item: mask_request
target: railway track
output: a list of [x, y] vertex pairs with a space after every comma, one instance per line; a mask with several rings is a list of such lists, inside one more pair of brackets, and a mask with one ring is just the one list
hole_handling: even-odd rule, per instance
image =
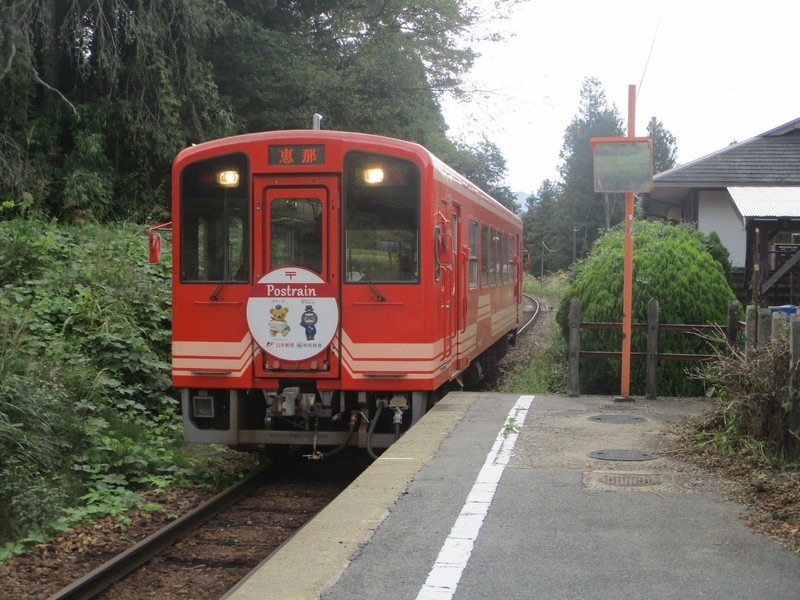
[[80, 600], [93, 598], [116, 582], [131, 573], [178, 540], [195, 530], [222, 511], [244, 498], [262, 485], [270, 470], [267, 468], [253, 473], [240, 482], [229, 488], [132, 547], [124, 553], [118, 555], [82, 578], [51, 596], [49, 600]]
[[[215, 598], [222, 594], [272, 551], [266, 539], [272, 536], [275, 548], [322, 508], [366, 466], [366, 462], [356, 465], [349, 475], [335, 475], [332, 481], [308, 490], [308, 476], [300, 476], [304, 504], [294, 517], [285, 517], [289, 508], [282, 505], [282, 491], [256, 498], [260, 491], [292, 470], [291, 481], [285, 485], [297, 484], [297, 470], [316, 471], [312, 478], [319, 477], [337, 462], [331, 461], [324, 464], [306, 461], [299, 462], [291, 461], [254, 472], [240, 482], [209, 500], [51, 596], [48, 600], [79, 600], [99, 597], [112, 599], [147, 597], [143, 589], [152, 597], [167, 598]], [[524, 324], [519, 328], [518, 335], [524, 334], [540, 315], [540, 304], [535, 297], [524, 294]], [[259, 527], [273, 520], [264, 516], [263, 505], [284, 515], [282, 535], [259, 533]], [[215, 591], [200, 583], [205, 565], [213, 564], [207, 568], [214, 571], [213, 579], [219, 590]], [[225, 558], [205, 558], [198, 556], [213, 545]], [[258, 547], [249, 550], [245, 538], [256, 538], [259, 542]], [[238, 512], [232, 509], [249, 497], [253, 499], [249, 505], [240, 507]], [[210, 524], [222, 514], [226, 513], [225, 524]], [[247, 556], [251, 564], [245, 564], [244, 558], [231, 558], [232, 554]], [[203, 527], [211, 527], [205, 536], [197, 534]], [[244, 525], [249, 531], [230, 532]], [[233, 541], [224, 541], [225, 536], [233, 537]], [[161, 559], [167, 552], [173, 556]], [[287, 527], [286, 520], [295, 522]], [[292, 501], [297, 506], [298, 496]], [[345, 458], [344, 463], [354, 460]]]
[[320, 465], [295, 456], [287, 462], [256, 472], [99, 567], [79, 580], [50, 596], [50, 600], [70, 600], [96, 598], [120, 599], [129, 598], [218, 598], [337, 495], [364, 469], [368, 461], [346, 456], [339, 460]]
[[541, 306], [538, 300], [533, 296], [523, 292], [523, 313], [528, 319], [522, 326], [518, 328], [517, 334], [520, 335], [531, 325], [536, 322], [540, 312]]

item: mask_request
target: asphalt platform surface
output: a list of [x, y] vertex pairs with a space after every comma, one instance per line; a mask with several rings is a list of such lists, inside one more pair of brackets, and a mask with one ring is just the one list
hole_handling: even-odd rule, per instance
[[611, 397], [522, 396], [485, 393], [450, 393], [331, 504], [232, 590], [225, 599], [382, 600], [390, 599], [461, 600], [514, 599], [800, 599], [800, 556], [783, 549], [777, 542], [752, 532], [741, 518], [743, 507], [725, 498], [722, 482], [666, 452], [682, 417], [711, 409], [710, 402], [700, 399], [666, 399], [617, 402]]

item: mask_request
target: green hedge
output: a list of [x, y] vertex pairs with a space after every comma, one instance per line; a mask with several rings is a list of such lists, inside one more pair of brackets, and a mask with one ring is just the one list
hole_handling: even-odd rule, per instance
[[[647, 323], [647, 304], [652, 297], [659, 301], [659, 322], [673, 324], [718, 324], [725, 328], [728, 303], [736, 300], [723, 265], [727, 262], [727, 253], [716, 236], [704, 236], [688, 226], [675, 226], [657, 221], [639, 221], [634, 224], [633, 293], [632, 323]], [[589, 256], [573, 270], [571, 283], [562, 300], [556, 317], [564, 336], [568, 337], [569, 301], [574, 296], [581, 301], [581, 317], [583, 322], [622, 322], [624, 248], [624, 230], [621, 224], [598, 241]], [[612, 394], [620, 392], [620, 360], [582, 359], [580, 365], [580, 393]], [[704, 393], [702, 381], [687, 376], [687, 372], [695, 363], [663, 361], [659, 364], [657, 386], [659, 395], [691, 396]], [[707, 338], [679, 332], [660, 332], [659, 351], [665, 353], [708, 354], [712, 349]], [[621, 332], [604, 330], [581, 330], [581, 348], [585, 350], [621, 351]], [[645, 363], [640, 360], [631, 360], [630, 392], [641, 396], [645, 391]], [[646, 332], [633, 331], [630, 346], [633, 352], [646, 352]], [[708, 249], [713, 247], [716, 259]]]

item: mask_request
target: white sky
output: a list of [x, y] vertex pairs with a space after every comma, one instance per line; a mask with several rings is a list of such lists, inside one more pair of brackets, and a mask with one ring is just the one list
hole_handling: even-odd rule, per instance
[[503, 25], [505, 41], [477, 46], [481, 54], [467, 80], [475, 88], [489, 91], [467, 106], [445, 101], [443, 106], [451, 134], [472, 143], [483, 133], [504, 153], [508, 168], [507, 182], [514, 192], [534, 193], [545, 179], [558, 179], [557, 167], [565, 129], [578, 111], [582, 82], [588, 75], [599, 79], [610, 105], [614, 103], [627, 129], [628, 85], [637, 86], [635, 134], [645, 136], [647, 123], [653, 115], [677, 138], [679, 165], [726, 147], [733, 141], [742, 141], [800, 117], [800, 78], [796, 68], [800, 54], [800, 0], [529, 0], [515, 10], [512, 19]]

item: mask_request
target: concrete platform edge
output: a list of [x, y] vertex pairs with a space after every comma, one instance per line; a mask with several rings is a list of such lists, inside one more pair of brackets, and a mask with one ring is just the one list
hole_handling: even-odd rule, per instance
[[[318, 598], [324, 590], [335, 584], [353, 557], [370, 539], [376, 530], [389, 514], [391, 507], [406, 489], [420, 469], [436, 454], [442, 443], [453, 431], [479, 397], [477, 393], [460, 393], [443, 399], [328, 506], [302, 528], [286, 543], [269, 556], [244, 579], [224, 596], [222, 600], [310, 600]], [[354, 513], [352, 506], [358, 506], [360, 512]]]

